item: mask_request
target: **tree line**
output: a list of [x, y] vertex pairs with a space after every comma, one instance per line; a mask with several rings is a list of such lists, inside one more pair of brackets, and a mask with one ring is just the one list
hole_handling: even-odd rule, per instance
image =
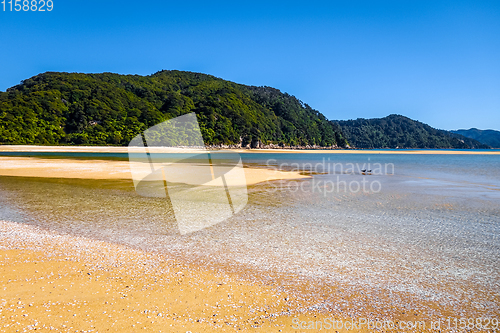
[[161, 71], [149, 76], [122, 75], [110, 73], [90, 74], [48, 72], [30, 78], [0, 94], [0, 142], [4, 144], [32, 144], [53, 145], [57, 144], [126, 145], [139, 133], [156, 124], [190, 112], [196, 113], [205, 143], [211, 145], [261, 145], [343, 147], [347, 144], [337, 124], [329, 121], [320, 113], [296, 98], [273, 88], [245, 86], [204, 74], [178, 71]]
[[107, 73], [93, 74], [46, 72], [30, 78], [0, 94], [0, 144], [74, 145], [126, 145], [138, 134], [158, 123], [192, 112], [196, 114], [205, 144], [219, 146], [263, 147], [271, 145], [285, 147], [317, 147], [396, 148], [488, 148], [476, 140], [446, 131], [438, 130], [420, 122], [398, 115], [391, 115], [385, 118], [330, 121], [321, 113], [295, 97], [268, 86], [257, 87], [239, 84], [201, 73], [163, 70], [148, 76]]

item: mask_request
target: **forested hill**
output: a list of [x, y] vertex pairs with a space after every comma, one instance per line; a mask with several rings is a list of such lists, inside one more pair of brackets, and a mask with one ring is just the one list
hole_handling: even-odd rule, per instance
[[346, 143], [337, 124], [329, 121], [320, 113], [292, 96], [269, 87], [257, 87], [241, 85], [208, 75], [182, 71], [161, 71], [149, 76], [108, 74], [89, 74], [47, 72], [30, 78], [0, 94], [0, 144], [52, 144], [127, 145], [132, 138], [142, 131], [160, 122], [191, 112], [196, 112], [205, 142], [211, 145], [226, 145], [259, 147], [270, 144], [285, 146], [299, 146], [344, 147]]
[[435, 129], [430, 126], [403, 116], [394, 114], [383, 118], [366, 119], [360, 118], [354, 120], [338, 121], [343, 133], [350, 145], [359, 148], [454, 148], [458, 149], [481, 148], [491, 148], [473, 139], [447, 131]]
[[492, 130], [480, 130], [475, 128], [467, 129], [461, 129], [451, 132], [465, 136], [469, 138], [474, 139], [482, 143], [490, 146], [493, 148], [500, 148], [500, 131]]

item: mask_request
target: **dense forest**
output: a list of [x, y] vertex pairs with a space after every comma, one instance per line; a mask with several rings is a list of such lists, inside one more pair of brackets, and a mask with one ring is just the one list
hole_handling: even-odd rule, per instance
[[0, 144], [35, 144], [48, 145], [65, 144], [88, 145], [126, 145], [140, 132], [160, 122], [191, 112], [196, 113], [205, 143], [209, 145], [224, 145], [257, 147], [266, 145], [299, 146], [344, 147], [347, 143], [342, 135], [338, 124], [329, 121], [320, 113], [296, 98], [273, 88], [246, 86], [204, 74], [178, 71], [161, 71], [149, 76], [109, 74], [89, 74], [49, 72], [32, 77], [0, 94]]
[[362, 119], [343, 121], [329, 121], [324, 115], [292, 96], [270, 87], [259, 87], [242, 85], [204, 74], [178, 71], [159, 71], [149, 76], [115, 74], [111, 73], [91, 74], [47, 72], [28, 79], [0, 94], [0, 144], [81, 145], [126, 145], [138, 134], [156, 124], [195, 111], [206, 144], [213, 146], [246, 147], [307, 147], [406, 148], [489, 148], [477, 141], [454, 133], [435, 129], [427, 125], [399, 115], [392, 115], [379, 119]]
[[359, 148], [455, 148], [459, 149], [480, 148], [490, 148], [490, 147], [472, 139], [446, 131], [433, 128], [428, 125], [400, 115], [392, 115], [382, 118], [367, 119], [359, 118], [355, 120], [338, 121], [344, 135], [350, 145]]
[[476, 140], [493, 148], [500, 148], [500, 131], [492, 130], [480, 130], [475, 128], [467, 129], [460, 129], [452, 132], [472, 139]]

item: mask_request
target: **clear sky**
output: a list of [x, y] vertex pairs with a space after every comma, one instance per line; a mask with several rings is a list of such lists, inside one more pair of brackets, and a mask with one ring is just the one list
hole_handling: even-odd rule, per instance
[[3, 12], [0, 3], [0, 90], [4, 91], [24, 79], [45, 71], [88, 72], [108, 72], [148, 75], [162, 69], [174, 69], [206, 73], [243, 84], [272, 86], [295, 96], [332, 119], [344, 119], [382, 117], [392, 113], [398, 113], [443, 129], [471, 128], [500, 129], [500, 1], [355, 1], [182, 1], [137, 1], [53, 0], [54, 8], [52, 12]]

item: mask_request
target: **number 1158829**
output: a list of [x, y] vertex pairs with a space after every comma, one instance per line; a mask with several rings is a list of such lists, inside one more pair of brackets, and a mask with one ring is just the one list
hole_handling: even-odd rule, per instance
[[2, 11], [26, 11], [24, 12], [33, 11], [31, 12], [40, 11], [52, 11], [54, 5], [52, 0], [10, 0], [8, 1], [4, 0], [0, 2], [2, 6]]

